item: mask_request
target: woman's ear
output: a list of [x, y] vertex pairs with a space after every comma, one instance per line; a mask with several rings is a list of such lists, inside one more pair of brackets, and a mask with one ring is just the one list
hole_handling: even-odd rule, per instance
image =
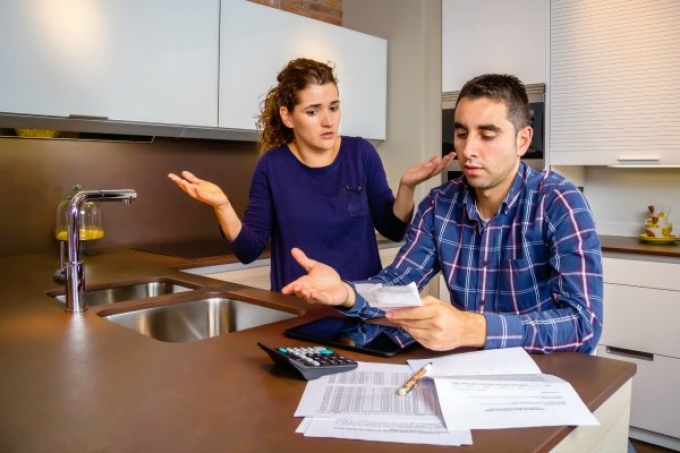
[[279, 110], [279, 113], [282, 121], [285, 126], [291, 129], [293, 129], [293, 122], [291, 113], [285, 106], [281, 106]]
[[523, 156], [527, 151], [531, 143], [533, 136], [533, 128], [529, 126], [521, 128], [517, 135], [517, 141], [516, 146], [518, 156]]

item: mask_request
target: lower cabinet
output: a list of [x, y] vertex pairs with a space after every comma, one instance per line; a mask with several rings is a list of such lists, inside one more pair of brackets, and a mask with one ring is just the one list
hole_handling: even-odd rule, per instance
[[[597, 352], [598, 356], [633, 362], [637, 364], [637, 372], [633, 380], [633, 387], [630, 426], [669, 437], [667, 441], [678, 441], [673, 446], [680, 447], [680, 424], [676, 423], [680, 416], [680, 393], [677, 382], [680, 375], [680, 332], [677, 328], [677, 321], [680, 317], [680, 264], [608, 257], [604, 257], [604, 326]], [[637, 437], [632, 429], [630, 437]], [[654, 442], [654, 439], [644, 438], [645, 441]]]
[[205, 274], [206, 277], [213, 278], [219, 280], [236, 283], [261, 289], [267, 290], [271, 290], [270, 279], [270, 269], [269, 260], [263, 260], [260, 262], [268, 264], [257, 265], [253, 265], [244, 268], [213, 273]]

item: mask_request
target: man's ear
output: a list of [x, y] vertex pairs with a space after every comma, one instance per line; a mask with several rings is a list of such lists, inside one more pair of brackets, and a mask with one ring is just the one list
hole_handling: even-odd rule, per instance
[[281, 106], [279, 110], [279, 113], [282, 121], [285, 126], [291, 129], [293, 129], [293, 124], [291, 112], [290, 113], [286, 106]]
[[517, 137], [517, 144], [516, 142], [517, 154], [522, 157], [527, 151], [531, 143], [533, 136], [533, 127], [527, 126], [519, 130]]

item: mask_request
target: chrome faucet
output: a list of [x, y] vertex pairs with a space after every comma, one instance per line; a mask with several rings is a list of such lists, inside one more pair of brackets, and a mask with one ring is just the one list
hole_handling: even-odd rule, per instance
[[80, 258], [80, 236], [79, 213], [83, 204], [87, 201], [120, 201], [126, 205], [130, 205], [137, 197], [136, 191], [129, 189], [122, 189], [118, 190], [89, 190], [76, 193], [69, 202], [67, 210], [68, 215], [67, 242], [68, 255], [67, 260], [55, 274], [54, 278], [57, 283], [66, 283], [66, 300], [65, 311], [72, 313], [83, 313], [87, 308], [84, 296], [85, 280], [84, 268]]

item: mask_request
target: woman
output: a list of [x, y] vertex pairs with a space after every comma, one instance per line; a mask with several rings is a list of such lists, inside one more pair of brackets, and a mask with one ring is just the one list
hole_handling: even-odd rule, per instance
[[414, 207], [414, 191], [417, 184], [441, 172], [453, 156], [437, 157], [408, 169], [401, 178], [396, 199], [388, 185], [384, 169], [376, 149], [366, 139], [337, 135], [341, 114], [337, 82], [331, 66], [309, 59], [297, 59], [290, 62], [277, 76], [278, 84], [270, 90], [264, 101], [258, 125], [263, 130], [260, 148], [263, 153], [255, 168], [244, 218], [240, 220], [223, 191], [213, 183], [199, 179], [188, 171], [182, 171], [182, 178], [172, 173], [167, 176], [189, 195], [213, 207], [225, 238], [230, 241], [235, 254], [241, 262], [248, 263], [260, 256], [271, 238], [271, 289], [277, 291], [306, 273], [289, 254], [292, 247], [302, 247], [312, 257], [337, 269], [343, 279], [356, 280], [368, 278], [381, 270], [375, 231], [394, 241], [400, 241], [405, 235]]

